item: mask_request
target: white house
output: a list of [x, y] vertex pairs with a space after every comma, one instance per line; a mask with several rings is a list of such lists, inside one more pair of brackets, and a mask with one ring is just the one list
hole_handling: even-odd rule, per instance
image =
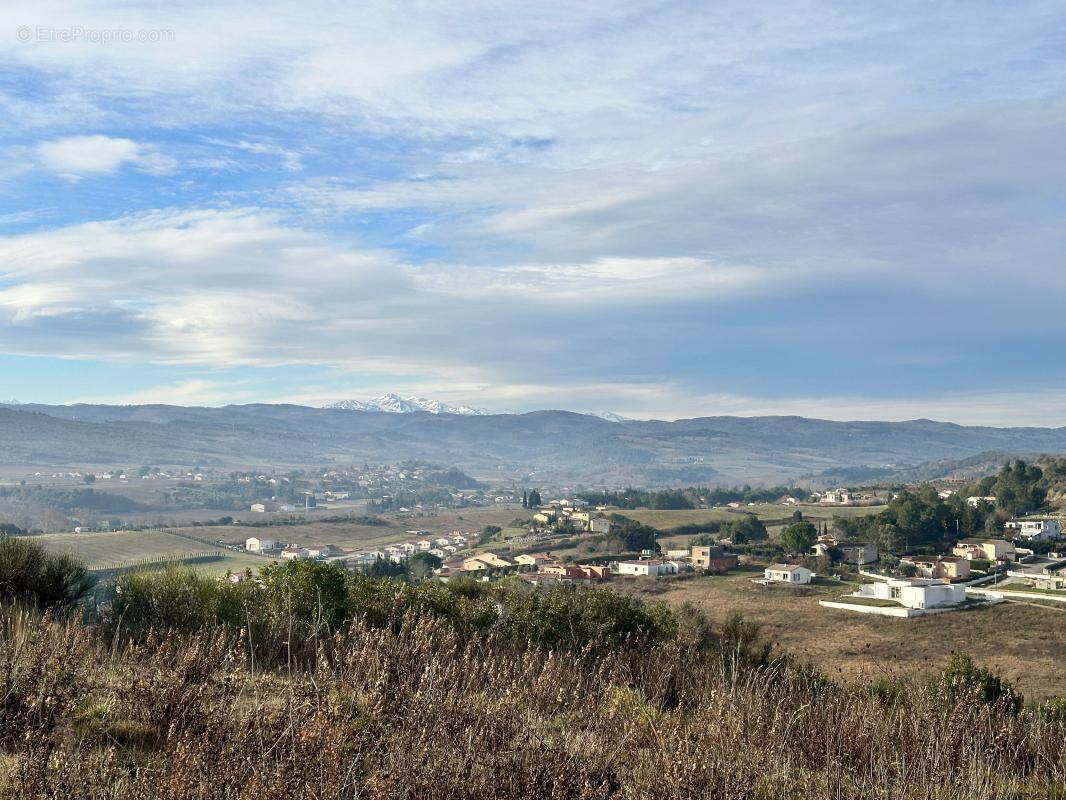
[[965, 601], [966, 597], [965, 586], [946, 583], [937, 579], [892, 579], [886, 582], [878, 582], [862, 585], [854, 596], [896, 601], [906, 608], [922, 609], [943, 607], [957, 605]]
[[825, 503], [840, 504], [847, 504], [851, 502], [851, 495], [847, 490], [843, 489], [827, 490], [822, 496], [821, 502]]
[[1005, 528], [1016, 532], [1018, 537], [1030, 541], [1047, 541], [1059, 538], [1062, 534], [1062, 527], [1060, 521], [1049, 519], [1012, 519], [1005, 523]]
[[809, 584], [812, 578], [813, 573], [808, 569], [799, 565], [775, 564], [768, 567], [764, 570], [764, 579], [769, 581], [789, 583], [794, 585]]
[[995, 506], [997, 500], [996, 496], [970, 496], [965, 499], [968, 505], [975, 508], [984, 503]]
[[309, 551], [305, 548], [294, 547], [282, 550], [281, 557], [287, 560], [298, 560], [311, 558]]
[[245, 546], [247, 551], [260, 553], [266, 551], [276, 550], [279, 546], [279, 542], [272, 539], [263, 539], [251, 537], [246, 540]]
[[397, 546], [401, 551], [405, 553], [410, 554], [414, 553], [417, 549], [416, 545], [409, 542], [405, 542]]
[[637, 561], [624, 561], [618, 563], [618, 574], [623, 575], [630, 575], [656, 577], [662, 575], [675, 574], [679, 571], [676, 562], [665, 561], [661, 559], [642, 559]]
[[433, 542], [426, 540], [421, 540], [416, 543], [416, 547], [418, 551], [429, 551], [433, 546]]

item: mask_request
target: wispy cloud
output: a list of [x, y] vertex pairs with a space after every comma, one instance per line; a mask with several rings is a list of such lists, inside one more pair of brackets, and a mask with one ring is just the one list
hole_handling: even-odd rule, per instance
[[[965, 416], [963, 396], [994, 398], [1022, 379], [1028, 390], [984, 405], [990, 416], [1054, 415], [1037, 394], [1056, 391], [1053, 365], [1066, 344], [1060, 310], [1066, 298], [1061, 142], [1066, 123], [1066, 62], [1056, 33], [1066, 24], [1062, 4], [1033, 0], [1014, 5], [866, 7], [620, 2], [532, 8], [495, 0], [464, 4], [362, 3], [358, 15], [333, 3], [274, 4], [267, 15], [245, 0], [175, 6], [113, 0], [72, 0], [35, 9], [0, 8], [0, 29], [33, 26], [173, 30], [167, 41], [89, 42], [0, 40], [0, 55], [12, 68], [0, 83], [0, 225], [0, 348], [2, 352], [265, 370], [312, 364], [327, 372], [319, 388], [403, 389], [492, 405], [457, 393], [471, 385], [501, 400], [674, 416], [726, 408], [881, 411], [928, 407]], [[33, 208], [55, 209], [48, 218], [25, 215]]]

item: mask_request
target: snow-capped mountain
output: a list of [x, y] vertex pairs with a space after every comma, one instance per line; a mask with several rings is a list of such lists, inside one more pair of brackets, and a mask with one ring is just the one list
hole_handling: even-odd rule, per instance
[[347, 399], [325, 404], [323, 408], [359, 411], [374, 411], [392, 413], [408, 413], [423, 411], [435, 414], [452, 414], [468, 416], [489, 414], [486, 410], [463, 405], [455, 405], [413, 396], [403, 397], [393, 393], [388, 393], [371, 400], [357, 400]]
[[588, 412], [592, 415], [611, 422], [629, 422], [633, 421], [632, 419], [609, 411], [604, 412]]

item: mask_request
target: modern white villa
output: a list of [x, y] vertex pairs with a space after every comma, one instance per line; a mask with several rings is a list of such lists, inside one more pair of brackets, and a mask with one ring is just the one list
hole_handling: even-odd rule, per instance
[[894, 579], [884, 582], [877, 582], [861, 585], [854, 596], [896, 601], [905, 608], [920, 609], [935, 608], [956, 605], [965, 601], [966, 591], [964, 586], [954, 585], [938, 579]]
[[1062, 534], [1062, 527], [1059, 521], [1052, 519], [1012, 519], [1005, 523], [1005, 529], [1015, 531], [1018, 537], [1030, 541], [1048, 541], [1058, 539]]
[[764, 570], [764, 581], [771, 582], [781, 582], [796, 585], [810, 584], [813, 573], [808, 569], [800, 565], [778, 564], [772, 564]]
[[818, 603], [823, 606], [862, 613], [899, 617], [911, 617], [948, 611], [960, 606], [967, 600], [966, 586], [948, 583], [939, 579], [890, 579], [861, 585], [857, 591], [834, 600], [823, 600]]

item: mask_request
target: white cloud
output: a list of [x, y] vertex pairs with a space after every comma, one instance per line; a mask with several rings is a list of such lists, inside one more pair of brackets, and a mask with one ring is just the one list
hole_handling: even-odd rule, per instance
[[177, 165], [173, 159], [127, 138], [114, 138], [103, 135], [73, 136], [55, 140], [42, 142], [38, 146], [38, 155], [44, 167], [63, 176], [75, 178], [86, 175], [111, 173], [128, 164], [145, 173], [156, 175], [166, 174], [174, 171]]

